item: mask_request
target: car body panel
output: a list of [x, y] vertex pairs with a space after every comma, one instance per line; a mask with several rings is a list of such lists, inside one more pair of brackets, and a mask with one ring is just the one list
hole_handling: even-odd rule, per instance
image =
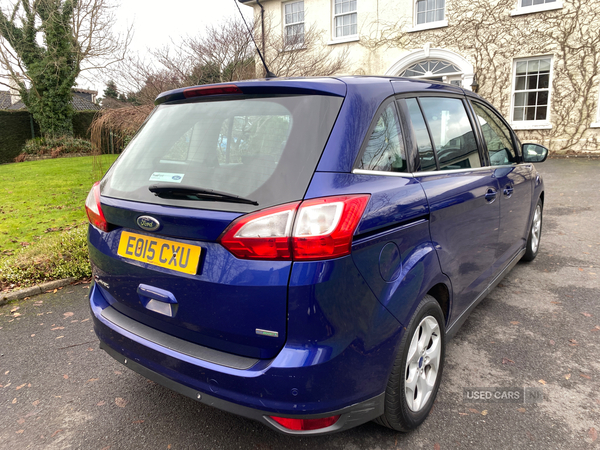
[[439, 259], [442, 272], [452, 280], [454, 302], [452, 316], [467, 308], [481, 290], [485, 288], [493, 275], [493, 266], [495, 262], [499, 228], [499, 217], [500, 205], [497, 198], [491, 201], [485, 198], [488, 191], [493, 190], [497, 196], [498, 184], [492, 168], [461, 171], [460, 173], [446, 174], [442, 171], [431, 176], [416, 176], [421, 182], [429, 201], [431, 238]]
[[316, 170], [318, 172], [341, 172], [346, 173], [351, 171], [358, 152], [365, 138], [373, 116], [383, 101], [394, 94], [389, 79], [381, 78], [353, 77], [344, 79], [347, 84], [347, 93], [336, 123], [333, 128], [327, 145]]
[[[240, 370], [196, 359], [144, 339], [115, 325], [102, 316], [102, 310], [112, 307], [106, 297], [106, 291], [95, 283], [90, 294], [91, 304], [96, 330], [101, 340], [127, 357], [136, 360], [153, 371], [193, 388], [242, 405], [278, 413], [307, 413], [316, 414], [333, 410], [368, 399], [381, 393], [385, 387], [386, 373], [392, 365], [394, 350], [404, 329], [377, 300], [354, 265], [351, 256], [332, 261], [296, 263], [290, 280], [289, 310], [290, 324], [286, 345], [274, 358], [261, 360], [250, 369]], [[348, 293], [345, 297], [339, 293], [341, 278]], [[377, 376], [373, 376], [372, 362], [376, 368]], [[357, 369], [348, 372], [349, 365]], [[340, 302], [341, 297], [351, 301]]]
[[[94, 265], [94, 274], [111, 295], [109, 303], [120, 312], [142, 323], [185, 340], [232, 353], [250, 357], [271, 358], [279, 351], [285, 342], [287, 314], [287, 286], [291, 268], [291, 261], [252, 261], [238, 260], [218, 243], [201, 242], [203, 254], [200, 272], [196, 275], [190, 275], [136, 261], [129, 260], [116, 255], [121, 230], [112, 231], [110, 236], [96, 229], [89, 229], [90, 255]], [[177, 310], [172, 318], [148, 309], [144, 298], [137, 292], [141, 283], [170, 292], [176, 300]], [[277, 332], [277, 337], [257, 335], [256, 329]], [[198, 245], [197, 241], [178, 240], [174, 241]]]
[[512, 166], [500, 167], [495, 170], [495, 176], [498, 180], [500, 188], [499, 196], [500, 210], [500, 229], [497, 255], [498, 265], [502, 265], [516, 253], [526, 243], [530, 221], [535, 172], [532, 164], [518, 164]]

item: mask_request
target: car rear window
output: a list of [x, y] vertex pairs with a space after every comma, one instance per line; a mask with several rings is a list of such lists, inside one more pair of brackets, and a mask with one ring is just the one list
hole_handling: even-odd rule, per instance
[[[304, 96], [266, 97], [160, 105], [114, 165], [102, 182], [102, 195], [120, 199], [184, 207], [246, 212], [300, 199], [303, 197], [323, 150], [343, 101], [340, 97], [312, 95]], [[250, 200], [259, 204], [234, 203], [181, 196], [157, 196], [148, 189], [157, 185], [176, 189], [189, 187], [229, 194]]]

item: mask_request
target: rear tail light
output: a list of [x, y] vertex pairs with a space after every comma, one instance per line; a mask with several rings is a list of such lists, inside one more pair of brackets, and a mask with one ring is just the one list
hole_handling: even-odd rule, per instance
[[369, 199], [368, 195], [355, 196], [331, 197], [307, 200], [301, 204], [294, 230], [292, 240], [294, 259], [303, 260], [319, 259], [340, 257], [350, 253], [353, 235]]
[[220, 239], [221, 244], [237, 257], [243, 259], [258, 259], [287, 260], [291, 259], [291, 251], [289, 237], [294, 215], [298, 207], [299, 202], [267, 209], [243, 216], [229, 226]]
[[96, 182], [93, 186], [88, 195], [85, 203], [85, 207], [88, 218], [90, 223], [97, 228], [103, 231], [108, 232], [108, 224], [105, 218], [101, 208], [100, 201], [100, 189], [99, 182]]
[[294, 430], [298, 431], [305, 430], [313, 430], [326, 428], [336, 423], [340, 419], [340, 414], [335, 416], [315, 419], [303, 419], [285, 418], [273, 416], [269, 417], [284, 427], [290, 430]]
[[327, 197], [292, 203], [246, 215], [235, 221], [225, 231], [220, 239], [221, 244], [237, 257], [243, 259], [296, 260], [316, 260], [340, 257], [350, 253], [353, 236], [369, 199], [370, 195], [348, 195], [344, 196]]

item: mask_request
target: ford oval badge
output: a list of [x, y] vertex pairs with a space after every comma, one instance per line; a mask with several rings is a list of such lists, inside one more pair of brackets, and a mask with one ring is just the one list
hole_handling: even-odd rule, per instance
[[137, 223], [140, 228], [147, 231], [155, 231], [159, 229], [161, 225], [159, 221], [156, 219], [150, 216], [141, 216], [137, 218]]

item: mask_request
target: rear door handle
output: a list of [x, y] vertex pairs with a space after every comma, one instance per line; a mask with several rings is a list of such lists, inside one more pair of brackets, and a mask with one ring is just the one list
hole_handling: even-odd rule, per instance
[[514, 189], [511, 185], [508, 185], [504, 188], [503, 193], [504, 195], [509, 198], [512, 196]]
[[485, 198], [488, 203], [492, 203], [495, 201], [497, 193], [496, 190], [493, 189], [489, 187], [485, 195]]

